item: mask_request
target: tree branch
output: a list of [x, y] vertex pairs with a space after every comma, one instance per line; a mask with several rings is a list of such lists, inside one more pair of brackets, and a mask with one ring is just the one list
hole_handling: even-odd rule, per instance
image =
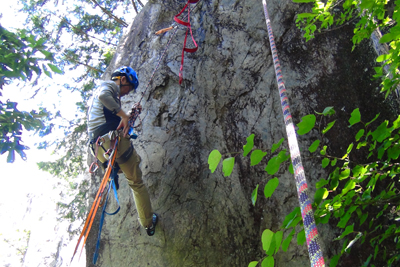
[[112, 46], [116, 47], [116, 45], [110, 42], [107, 42], [98, 38], [94, 36], [92, 36], [83, 31], [72, 24], [64, 17], [60, 17], [54, 13], [50, 12], [52, 14], [55, 16], [56, 16], [63, 21], [64, 21], [70, 26], [77, 31], [84, 35], [89, 39], [91, 38], [106, 44], [108, 45], [112, 45]]
[[129, 25], [121, 19], [112, 14], [110, 11], [105, 8], [101, 6], [100, 5], [96, 0], [91, 0], [96, 6], [100, 7], [100, 9], [112, 19], [113, 19], [118, 22], [121, 26], [126, 27]]
[[136, 2], [135, 4], [134, 0], [132, 0], [132, 4], [137, 14], [138, 14], [138, 9], [137, 11]]

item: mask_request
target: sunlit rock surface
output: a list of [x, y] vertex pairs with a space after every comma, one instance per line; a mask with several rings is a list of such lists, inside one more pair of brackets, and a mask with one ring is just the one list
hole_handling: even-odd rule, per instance
[[[259, 166], [250, 167], [249, 159], [235, 154], [236, 165], [230, 177], [223, 177], [221, 166], [213, 175], [209, 171], [207, 161], [210, 152], [216, 148], [226, 157], [242, 150], [248, 136], [254, 132], [256, 147], [266, 152], [285, 135], [285, 130], [261, 0], [232, 1], [228, 0], [200, 1], [190, 15], [194, 36], [200, 49], [194, 54], [185, 53], [183, 83], [179, 86], [178, 79], [185, 29], [180, 25], [175, 36], [173, 30], [158, 37], [154, 32], [172, 25], [174, 16], [182, 9], [186, 1], [150, 1], [136, 18], [127, 34], [122, 38], [116, 55], [104, 76], [108, 80], [113, 70], [122, 65], [128, 65], [137, 70], [140, 82], [139, 93], [125, 97], [123, 107], [127, 111], [139, 100], [172, 35], [172, 41], [142, 101], [142, 126], [137, 140], [132, 142], [142, 159], [141, 167], [151, 198], [154, 210], [161, 217], [154, 236], [150, 238], [139, 224], [131, 192], [125, 180], [121, 179], [119, 194], [121, 210], [116, 216], [106, 216], [97, 266], [246, 266], [252, 261], [262, 259], [265, 255], [261, 243], [261, 233], [267, 228], [277, 231], [286, 215], [299, 205], [293, 176], [283, 166], [277, 175], [280, 183], [272, 198], [266, 200], [263, 196], [263, 187], [271, 177], [263, 170], [266, 162]], [[326, 137], [333, 144], [332, 153], [342, 154], [352, 136], [344, 136], [340, 129], [346, 126], [352, 109], [359, 108], [367, 122], [378, 112], [390, 119], [393, 107], [378, 94], [378, 83], [372, 80], [375, 53], [369, 42], [364, 42], [351, 53], [352, 28], [345, 27], [320, 34], [312, 41], [305, 42], [295, 24], [295, 13], [307, 11], [306, 5], [293, 4], [290, 0], [267, 1], [283, 74], [289, 96], [294, 122], [299, 123], [302, 116], [317, 111], [322, 112], [325, 107], [333, 106], [337, 112], [337, 123]], [[275, 258], [275, 266], [310, 266], [306, 245], [298, 247], [294, 238], [287, 253], [279, 252]], [[327, 176], [319, 162], [303, 157], [303, 161], [311, 195], [315, 192], [315, 182]], [[339, 248], [329, 242], [338, 235], [327, 224], [319, 229], [322, 246], [326, 259], [337, 253]], [[87, 244], [87, 266], [91, 266], [98, 226], [97, 219]], [[305, 136], [299, 136], [300, 149], [305, 152], [317, 135], [316, 130]], [[251, 203], [251, 192], [260, 184], [259, 197], [255, 207]], [[92, 178], [92, 201], [99, 184], [100, 174]], [[109, 210], [116, 207], [114, 202]], [[188, 39], [188, 47], [193, 43]]]

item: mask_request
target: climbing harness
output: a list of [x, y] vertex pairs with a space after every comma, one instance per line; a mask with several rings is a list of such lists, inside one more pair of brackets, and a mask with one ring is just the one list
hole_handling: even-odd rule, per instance
[[303, 222], [306, 235], [308, 249], [311, 265], [313, 267], [321, 267], [325, 266], [323, 255], [319, 242], [319, 238], [317, 228], [315, 222], [311, 204], [312, 203], [308, 195], [308, 188], [304, 170], [301, 160], [300, 151], [299, 149], [288, 100], [279, 61], [276, 47], [268, 13], [266, 1], [262, 0], [263, 4], [266, 22], [268, 30], [270, 45], [273, 58], [279, 93], [281, 101], [281, 105], [285, 123], [292, 163], [294, 168], [294, 173]]
[[[86, 220], [82, 231], [80, 235], [71, 260], [72, 261], [78, 249], [80, 243], [83, 238], [83, 241], [81, 253], [82, 253], [85, 244], [92, 226], [95, 216], [100, 205], [101, 201], [104, 196], [104, 192], [110, 177], [116, 159], [118, 142], [119, 142], [119, 137], [115, 136], [117, 131], [113, 131], [114, 133], [109, 134], [110, 139], [114, 144], [110, 146], [113, 149], [109, 149], [106, 153], [110, 154], [109, 155], [108, 165], [102, 180], [100, 186], [93, 203], [88, 216]], [[111, 179], [109, 189], [114, 185], [114, 179]], [[102, 137], [99, 137], [96, 143], [99, 143]], [[106, 203], [103, 210], [105, 211]], [[112, 138], [114, 134], [114, 139]], [[118, 198], [117, 201], [118, 203]]]

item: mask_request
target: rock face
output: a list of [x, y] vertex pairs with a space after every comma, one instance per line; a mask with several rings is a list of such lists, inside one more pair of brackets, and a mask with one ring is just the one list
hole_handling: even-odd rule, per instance
[[[247, 0], [243, 1], [221, 0], [200, 1], [190, 15], [194, 36], [200, 48], [193, 54], [186, 53], [182, 85], [177, 84], [185, 29], [179, 26], [175, 35], [173, 30], [159, 37], [154, 32], [172, 25], [174, 17], [184, 5], [185, 1], [162, 1], [150, 1], [136, 18], [129, 31], [122, 39], [116, 54], [103, 79], [109, 79], [112, 71], [122, 65], [128, 65], [137, 70], [140, 82], [139, 93], [125, 97], [123, 107], [127, 112], [138, 101], [172, 36], [168, 49], [141, 103], [144, 109], [141, 116], [143, 125], [133, 145], [142, 159], [141, 167], [154, 210], [161, 217], [154, 236], [150, 238], [139, 224], [131, 191], [126, 181], [121, 179], [119, 193], [121, 210], [116, 216], [107, 216], [103, 228], [100, 255], [96, 266], [245, 266], [264, 257], [260, 236], [265, 228], [277, 231], [285, 216], [299, 205], [293, 176], [283, 167], [277, 176], [281, 182], [271, 199], [264, 199], [262, 189], [271, 176], [260, 167], [250, 167], [249, 159], [238, 155], [233, 173], [230, 177], [223, 177], [221, 167], [212, 175], [208, 168], [208, 155], [214, 148], [225, 153], [241, 152], [248, 136], [254, 132], [256, 147], [265, 151], [286, 136], [261, 0]], [[351, 52], [352, 28], [346, 27], [318, 35], [316, 39], [306, 43], [295, 25], [295, 13], [306, 11], [309, 6], [293, 4], [291, 0], [268, 0], [268, 7], [284, 78], [290, 99], [292, 114], [296, 123], [305, 115], [332, 105], [337, 112], [338, 126], [345, 125], [352, 110], [359, 107], [364, 117], [372, 120], [378, 109], [385, 117], [390, 117], [392, 107], [387, 103], [382, 105], [382, 96], [378, 94], [378, 82], [371, 81], [375, 55], [370, 43], [364, 43]], [[279, 252], [275, 258], [275, 266], [309, 266], [307, 247], [291, 246], [287, 253]], [[315, 182], [326, 175], [319, 162], [302, 158], [312, 197]], [[319, 230], [326, 260], [337, 252], [337, 248], [328, 243], [336, 234], [327, 226]], [[342, 152], [348, 138], [339, 131], [331, 130], [328, 140], [337, 144], [333, 152]], [[91, 266], [98, 226], [97, 220], [87, 244], [87, 266]], [[298, 138], [302, 152], [308, 148], [317, 132]], [[251, 192], [260, 183], [259, 198], [255, 207], [251, 204]], [[100, 179], [99, 175], [92, 178], [92, 196], [96, 192]]]

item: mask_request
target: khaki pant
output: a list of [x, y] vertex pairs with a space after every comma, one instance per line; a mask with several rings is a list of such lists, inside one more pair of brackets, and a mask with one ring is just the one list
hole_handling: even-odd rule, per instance
[[[145, 227], [152, 225], [152, 219], [153, 213], [149, 196], [147, 189], [143, 182], [142, 177], [142, 173], [139, 166], [141, 159], [133, 148], [133, 153], [125, 163], [119, 165], [121, 169], [125, 175], [128, 181], [129, 186], [132, 188], [136, 207], [138, 213], [139, 219], [140, 224]], [[130, 148], [131, 144], [130, 139], [121, 135], [117, 150], [117, 158], [120, 158], [122, 154]], [[107, 160], [103, 155], [105, 152], [100, 145], [97, 158], [103, 163]], [[108, 141], [102, 144], [107, 151], [110, 147], [110, 141]]]

